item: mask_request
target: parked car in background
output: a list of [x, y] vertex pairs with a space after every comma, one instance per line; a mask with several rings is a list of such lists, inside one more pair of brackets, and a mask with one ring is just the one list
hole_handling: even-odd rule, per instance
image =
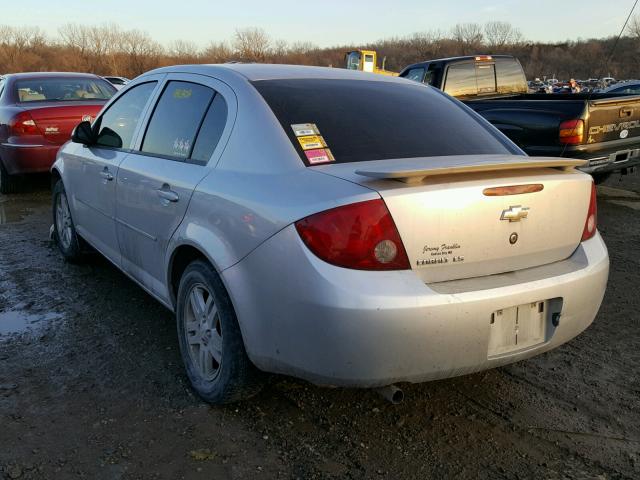
[[492, 123], [527, 153], [534, 156], [558, 156], [583, 159], [589, 161], [581, 170], [591, 174], [598, 183], [614, 172], [631, 173], [640, 162], [640, 98], [632, 98], [614, 93], [595, 94], [587, 93], [570, 94], [570, 88], [554, 79], [554, 95], [528, 94], [524, 72], [517, 58], [505, 55], [478, 55], [425, 61], [405, 67], [399, 76], [414, 79], [438, 88], [459, 99]]
[[530, 157], [476, 113], [441, 92], [400, 78], [333, 68], [251, 64], [171, 66], [136, 77], [91, 123], [81, 122], [53, 165], [54, 236], [65, 259], [80, 261], [84, 241], [92, 245], [176, 315], [178, 339], [188, 377], [196, 391], [209, 402], [220, 403], [242, 399], [260, 390], [262, 371], [291, 375], [324, 385], [379, 387], [398, 382], [422, 382], [497, 367], [547, 351], [577, 336], [593, 321], [603, 297], [608, 274], [608, 254], [596, 227], [596, 198], [592, 178], [574, 169], [580, 159]]
[[113, 76], [105, 76], [102, 78], [104, 78], [108, 81], [118, 90], [122, 89], [130, 80], [129, 79], [125, 77]]
[[599, 90], [599, 93], [612, 93], [630, 95], [640, 95], [640, 80], [632, 80], [630, 81], [617, 83], [603, 89]]
[[55, 160], [56, 154], [60, 146], [70, 138], [73, 129], [80, 121], [93, 119], [105, 103], [115, 94], [116, 90], [109, 82], [95, 75], [75, 73], [21, 73], [6, 75], [0, 78], [0, 193], [14, 193], [19, 187], [21, 179], [19, 175], [28, 173], [47, 172]]

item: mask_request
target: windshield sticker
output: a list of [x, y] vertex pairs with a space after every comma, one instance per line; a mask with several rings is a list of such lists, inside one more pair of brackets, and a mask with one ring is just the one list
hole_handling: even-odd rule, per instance
[[327, 147], [322, 149], [306, 150], [305, 154], [309, 163], [313, 165], [324, 163], [334, 162], [335, 160], [331, 152]]
[[307, 136], [301, 136], [297, 137], [298, 140], [303, 150], [321, 149], [327, 147], [327, 145], [322, 136], [318, 135], [311, 135]]
[[311, 123], [307, 123], [303, 124], [292, 124], [291, 126], [294, 132], [297, 137], [315, 135], [319, 135], [319, 131], [316, 125]]

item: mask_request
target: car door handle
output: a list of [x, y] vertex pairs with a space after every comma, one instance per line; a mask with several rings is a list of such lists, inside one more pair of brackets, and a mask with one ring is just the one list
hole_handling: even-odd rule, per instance
[[179, 199], [179, 195], [175, 192], [169, 189], [168, 186], [162, 186], [164, 187], [156, 190], [156, 191], [159, 197], [166, 201], [171, 202], [178, 202]]
[[112, 181], [114, 177], [113, 176], [108, 170], [105, 166], [105, 168], [104, 170], [100, 172], [100, 176], [104, 179], [108, 181]]

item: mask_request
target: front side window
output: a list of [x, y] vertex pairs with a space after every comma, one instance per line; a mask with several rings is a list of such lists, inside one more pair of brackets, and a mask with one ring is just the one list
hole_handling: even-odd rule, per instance
[[148, 82], [136, 86], [126, 92], [112, 104], [109, 108], [96, 122], [94, 126], [98, 132], [96, 145], [115, 148], [130, 148], [134, 133], [146, 105], [157, 83], [158, 82]]
[[205, 86], [188, 82], [176, 81], [170, 81], [167, 85], [159, 100], [151, 117], [143, 142], [141, 150], [147, 153], [181, 159], [187, 159], [191, 154], [195, 138], [204, 116], [215, 94], [214, 90]]
[[116, 92], [115, 88], [105, 80], [96, 78], [87, 78], [67, 77], [55, 78], [48, 77], [46, 78], [24, 79], [16, 81], [14, 85], [17, 93], [17, 98], [20, 103], [24, 103], [40, 101], [61, 101], [106, 100], [110, 99]]

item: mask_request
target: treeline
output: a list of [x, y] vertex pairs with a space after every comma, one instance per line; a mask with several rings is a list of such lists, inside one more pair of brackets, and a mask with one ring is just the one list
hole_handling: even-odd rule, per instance
[[380, 60], [386, 57], [386, 69], [398, 71], [410, 63], [428, 59], [477, 53], [510, 54], [519, 58], [529, 78], [555, 76], [561, 79], [599, 77], [611, 75], [617, 78], [640, 78], [640, 20], [636, 17], [618, 43], [613, 56], [609, 58], [616, 38], [567, 41], [563, 43], [540, 43], [525, 40], [519, 30], [507, 22], [489, 22], [483, 25], [474, 23], [458, 24], [449, 31], [428, 31], [381, 40], [372, 44], [350, 45], [322, 48], [308, 42], [291, 43], [269, 37], [264, 30], [257, 28], [239, 29], [230, 41], [212, 42], [202, 49], [189, 40], [179, 40], [163, 46], [144, 31], [123, 29], [114, 24], [98, 25], [67, 24], [60, 28], [56, 38], [50, 38], [37, 27], [0, 26], [0, 73], [28, 71], [84, 71], [104, 75], [120, 75], [132, 78], [150, 69], [166, 65], [190, 63], [221, 63], [231, 61], [298, 64], [343, 67], [345, 51], [362, 48], [378, 50]]

